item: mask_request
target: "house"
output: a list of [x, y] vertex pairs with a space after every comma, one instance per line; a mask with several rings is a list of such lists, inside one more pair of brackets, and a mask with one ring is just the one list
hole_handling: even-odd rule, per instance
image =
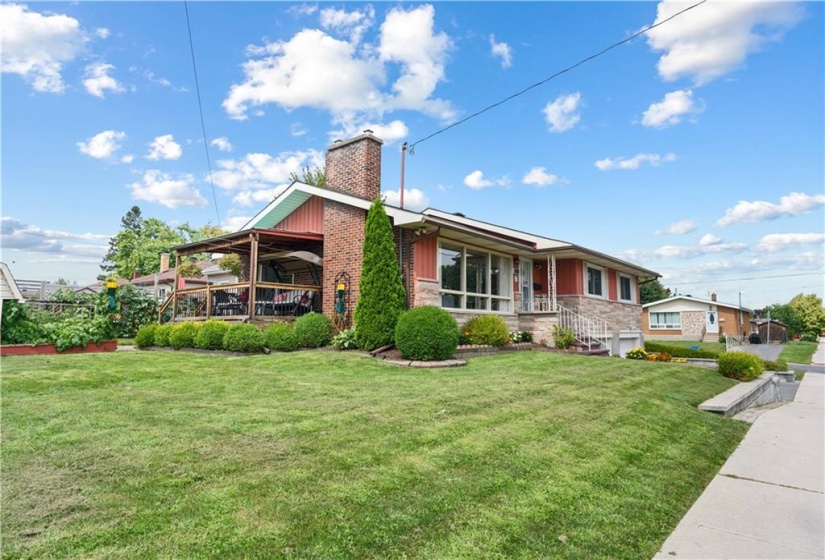
[[[570, 327], [580, 341], [619, 353], [642, 343], [642, 313], [638, 285], [658, 277], [657, 273], [588, 248], [431, 208], [419, 212], [384, 204], [393, 228], [409, 306], [436, 305], [448, 310], [460, 324], [476, 314], [499, 314], [512, 330], [532, 331], [535, 339], [551, 342], [553, 325]], [[288, 305], [266, 305], [274, 300], [309, 301], [315, 310], [348, 323], [357, 300], [367, 210], [380, 193], [382, 141], [366, 130], [361, 136], [332, 144], [326, 155], [326, 189], [295, 182], [256, 215], [239, 232], [175, 247], [178, 260], [203, 251], [239, 254], [245, 273], [237, 284], [179, 291], [162, 308], [172, 307], [173, 319], [221, 317], [228, 306], [248, 321], [265, 321], [292, 314]], [[292, 262], [289, 282], [279, 280], [276, 271], [291, 264], [282, 258], [297, 253], [312, 255], [317, 261]], [[243, 294], [255, 294], [245, 302], [240, 301]]]
[[726, 334], [741, 340], [749, 334], [752, 311], [739, 305], [718, 302], [714, 293], [709, 300], [679, 295], [643, 305], [643, 331], [645, 337], [657, 340], [688, 340], [716, 342], [720, 336]]
[[[140, 290], [156, 297], [158, 301], [163, 301], [171, 294], [176, 286], [181, 289], [196, 287], [202, 287], [208, 285], [208, 280], [202, 277], [196, 278], [188, 278], [178, 277], [176, 269], [170, 269], [169, 263], [170, 255], [162, 252], [159, 272], [146, 275], [136, 276], [129, 282]], [[197, 261], [196, 263], [202, 271], [215, 264], [210, 261]]]
[[14, 300], [19, 302], [23, 302], [24, 298], [10, 270], [6, 264], [0, 261], [0, 306], [2, 306], [2, 302], [8, 300]]
[[[103, 281], [99, 281], [92, 284], [75, 289], [74, 292], [80, 295], [85, 295], [90, 294], [95, 295], [100, 293], [106, 289], [107, 282]], [[117, 286], [119, 287], [130, 283], [130, 281], [119, 276], [116, 281]]]

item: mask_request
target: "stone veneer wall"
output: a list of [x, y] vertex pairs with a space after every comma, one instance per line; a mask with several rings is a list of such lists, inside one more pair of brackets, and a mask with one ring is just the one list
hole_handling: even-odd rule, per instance
[[687, 340], [693, 339], [698, 340], [702, 337], [705, 331], [706, 319], [706, 315], [704, 311], [682, 311], [681, 314], [682, 336]]
[[418, 307], [426, 305], [440, 306], [439, 286], [437, 282], [420, 279], [416, 279], [414, 283], [415, 287], [413, 305], [414, 307]]
[[553, 337], [553, 327], [558, 324], [558, 314], [535, 313], [529, 314], [525, 313], [518, 316], [519, 320], [519, 325], [518, 330], [523, 331], [527, 331], [532, 333], [534, 342], [539, 343], [543, 343], [551, 347], [555, 345]]
[[578, 313], [595, 315], [607, 321], [609, 333], [617, 333], [621, 331], [642, 331], [642, 309], [641, 305], [623, 303], [582, 296], [558, 296], [558, 301], [560, 305]]

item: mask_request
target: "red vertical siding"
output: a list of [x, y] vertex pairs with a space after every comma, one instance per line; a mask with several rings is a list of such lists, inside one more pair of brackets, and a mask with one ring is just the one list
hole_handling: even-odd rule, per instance
[[560, 295], [579, 295], [583, 294], [583, 288], [582, 263], [580, 259], [561, 259], [556, 261], [557, 275], [557, 293]]
[[535, 295], [542, 295], [548, 293], [547, 265], [546, 260], [535, 260], [533, 267], [533, 275], [534, 291]]
[[288, 216], [274, 227], [274, 229], [286, 231], [301, 232], [324, 233], [324, 203], [322, 198], [313, 196], [300, 206]]
[[414, 268], [416, 278], [424, 279], [437, 280], [437, 275], [436, 269], [437, 263], [437, 240], [435, 236], [418, 240], [414, 245]]
[[616, 270], [608, 269], [608, 296], [609, 300], [614, 301], [618, 301], [617, 286], [617, 275]]

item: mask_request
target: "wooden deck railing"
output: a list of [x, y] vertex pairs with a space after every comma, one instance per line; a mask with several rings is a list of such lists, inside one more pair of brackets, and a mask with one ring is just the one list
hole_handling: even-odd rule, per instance
[[276, 316], [299, 316], [312, 311], [320, 311], [322, 287], [318, 286], [259, 282], [255, 285], [254, 296], [250, 298], [249, 283], [235, 283], [183, 289], [173, 292], [159, 308], [159, 322], [215, 319], [234, 320], [246, 318], [253, 320]]

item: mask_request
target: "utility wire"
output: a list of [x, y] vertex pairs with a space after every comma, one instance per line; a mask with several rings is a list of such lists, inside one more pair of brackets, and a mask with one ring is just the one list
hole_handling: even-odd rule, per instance
[[437, 131], [421, 139], [414, 142], [409, 145], [409, 153], [414, 156], [416, 146], [421, 143], [447, 131], [513, 99], [522, 95], [527, 92], [544, 84], [559, 76], [568, 72], [604, 54], [613, 49], [631, 41], [655, 28], [660, 26], [689, 11], [705, 3], [708, 0], [703, 0], [686, 8], [659, 22], [649, 26], [622, 40], [613, 44], [606, 48], [566, 68], [555, 73], [548, 77], [525, 88], [464, 118]]
[[221, 223], [213, 178], [207, 138], [205, 128], [202, 103], [197, 70], [196, 67], [196, 62], [191, 29], [190, 20], [187, 0], [184, 0], [184, 3], [192, 64], [195, 82], [202, 133], [209, 175], [210, 182], [217, 221], [217, 226], [221, 228]]
[[677, 286], [692, 285], [714, 283], [722, 282], [743, 281], [769, 279], [814, 275], [823, 275], [825, 272], [811, 272], [807, 273], [802, 273], [778, 275], [754, 277], [708, 280], [702, 280], [693, 282], [687, 281], [680, 282], [672, 285]]

